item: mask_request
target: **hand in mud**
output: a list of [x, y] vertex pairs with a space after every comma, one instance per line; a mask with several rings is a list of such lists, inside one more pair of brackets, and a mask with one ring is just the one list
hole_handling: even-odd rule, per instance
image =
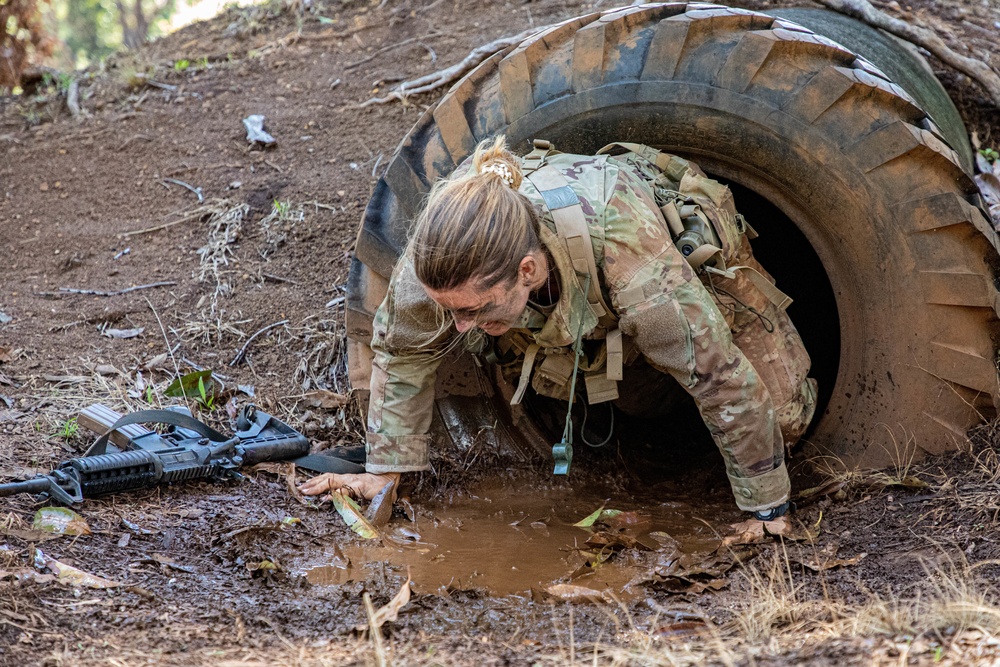
[[324, 473], [307, 481], [298, 487], [304, 495], [317, 495], [331, 491], [340, 490], [357, 499], [371, 500], [387, 485], [392, 482], [399, 483], [400, 473], [375, 474], [369, 473], [346, 474]]

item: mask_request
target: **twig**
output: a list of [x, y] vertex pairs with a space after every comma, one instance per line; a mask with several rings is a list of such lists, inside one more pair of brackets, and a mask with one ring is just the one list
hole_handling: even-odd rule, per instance
[[867, 0], [816, 0], [821, 4], [832, 10], [860, 20], [874, 27], [879, 28], [925, 49], [942, 61], [980, 84], [990, 97], [994, 105], [1000, 109], [1000, 75], [988, 65], [980, 60], [963, 56], [950, 49], [937, 33], [925, 27], [914, 25], [888, 15], [878, 10]]
[[167, 286], [173, 286], [177, 284], [176, 281], [166, 281], [130, 287], [121, 290], [113, 291], [107, 291], [84, 289], [62, 287], [58, 288], [58, 292], [66, 293], [90, 295], [107, 297], [120, 295], [135, 291]]
[[437, 59], [437, 53], [433, 48], [426, 44], [420, 42], [420, 46], [424, 48], [427, 51], [431, 58], [431, 64], [436, 63]]
[[385, 53], [410, 44], [434, 37], [439, 36], [439, 32], [435, 31], [422, 37], [416, 37], [407, 39], [390, 45], [377, 50], [367, 57], [349, 64], [344, 67], [345, 71], [350, 70], [361, 65], [369, 62], [381, 55]]
[[471, 52], [460, 62], [452, 66], [412, 80], [403, 82], [386, 96], [372, 98], [358, 105], [358, 109], [377, 104], [385, 104], [397, 100], [402, 100], [407, 97], [432, 91], [450, 84], [492, 55], [509, 47], [519, 44], [529, 37], [547, 29], [552, 26], [544, 26], [537, 28], [532, 28], [513, 36], [501, 38], [476, 48]]
[[376, 624], [376, 613], [369, 594], [366, 591], [363, 595], [363, 599], [369, 622], [370, 633], [374, 646], [376, 657], [376, 663], [378, 667], [387, 667], [388, 663], [386, 658], [384, 645], [380, 627]]
[[190, 214], [176, 220], [161, 224], [153, 227], [124, 232], [120, 236], [123, 238], [150, 233], [163, 230], [178, 224], [189, 221], [202, 215], [206, 211], [199, 209]]
[[146, 85], [168, 91], [172, 92], [177, 90], [178, 87], [174, 85], [162, 83], [151, 79], [143, 79], [143, 83]]
[[283, 173], [283, 169], [270, 161], [265, 159], [263, 162], [267, 165], [275, 170], [279, 173]]
[[67, 89], [66, 98], [66, 105], [73, 118], [79, 118], [81, 111], [79, 103], [79, 81], [75, 77], [70, 83]]
[[185, 182], [171, 178], [165, 178], [161, 181], [168, 183], [179, 185], [193, 192], [198, 197], [199, 203], [204, 203], [204, 197], [202, 193], [202, 189], [200, 187], [196, 188]]
[[[166, 345], [168, 354], [175, 370], [175, 376], [180, 379], [181, 375], [174, 353], [174, 349], [171, 346], [164, 327], [156, 309], [148, 298], [144, 296], [144, 298], [151, 311], [152, 311], [157, 322]], [[186, 399], [186, 391], [184, 391], [185, 397]], [[183, 391], [183, 384], [181, 384], [182, 389]]]
[[291, 279], [266, 273], [262, 273], [261, 275], [264, 279], [280, 283], [286, 283], [298, 286], [300, 284], [296, 281]]
[[268, 331], [276, 327], [290, 323], [288, 319], [286, 319], [281, 321], [273, 323], [262, 328], [249, 337], [229, 365], [230, 367], [235, 366], [243, 360], [251, 343], [259, 336]]
[[141, 134], [137, 134], [128, 139], [118, 146], [117, 151], [119, 152], [121, 151], [135, 141], [140, 140], [147, 141], [147, 142], [152, 140], [149, 136]]
[[328, 210], [336, 212], [342, 210], [336, 206], [328, 205], [315, 200], [310, 202], [305, 202], [306, 205], [313, 205], [315, 208]]

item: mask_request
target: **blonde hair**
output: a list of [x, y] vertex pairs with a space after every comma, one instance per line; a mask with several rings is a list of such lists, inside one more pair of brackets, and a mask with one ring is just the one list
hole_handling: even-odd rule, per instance
[[479, 142], [472, 159], [472, 167], [464, 175], [440, 181], [432, 188], [425, 207], [417, 219], [407, 249], [412, 259], [416, 275], [422, 284], [434, 290], [450, 290], [476, 280], [476, 287], [488, 289], [500, 283], [512, 283], [516, 278], [520, 260], [540, 248], [538, 215], [530, 201], [517, 191], [523, 179], [519, 159], [507, 149], [505, 137], [501, 135], [494, 140]]

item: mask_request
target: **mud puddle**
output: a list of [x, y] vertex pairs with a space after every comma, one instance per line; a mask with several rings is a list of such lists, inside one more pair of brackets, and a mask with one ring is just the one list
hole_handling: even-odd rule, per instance
[[[416, 593], [444, 593], [450, 590], [475, 590], [495, 596], [536, 594], [554, 584], [569, 583], [628, 599], [640, 592], [628, 584], [649, 571], [651, 558], [667, 549], [693, 555], [709, 553], [718, 548], [717, 529], [702, 521], [720, 515], [720, 508], [706, 503], [664, 502], [658, 499], [618, 499], [572, 489], [485, 489], [449, 503], [429, 503], [417, 508], [414, 523], [397, 517], [384, 528], [386, 539], [366, 541], [356, 538], [341, 544], [330, 543], [322, 552], [294, 567], [313, 584], [336, 585], [384, 576], [384, 572], [410, 573]], [[589, 527], [573, 526], [602, 506], [623, 512]]]

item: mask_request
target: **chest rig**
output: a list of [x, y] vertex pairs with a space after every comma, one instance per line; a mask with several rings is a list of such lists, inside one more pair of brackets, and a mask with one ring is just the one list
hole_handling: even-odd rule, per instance
[[561, 171], [546, 162], [546, 158], [556, 153], [548, 141], [536, 140], [534, 150], [522, 159], [523, 182], [520, 191], [531, 201], [542, 206], [555, 229], [558, 247], [553, 252], [565, 251], [570, 262], [555, 260], [565, 274], [568, 262], [576, 276], [562, 276], [575, 281], [585, 295], [591, 323], [596, 321], [596, 326], [585, 326], [583, 322], [570, 328], [575, 338], [575, 346], [582, 346], [582, 337], [603, 342], [591, 348], [592, 355], [580, 354], [578, 359], [563, 349], [542, 349], [535, 343], [528, 343], [517, 389], [512, 404], [520, 401], [527, 386], [536, 358], [541, 357], [532, 384], [539, 393], [558, 399], [570, 399], [570, 380], [576, 369], [583, 369], [588, 403], [593, 404], [615, 400], [618, 396], [617, 383], [623, 378], [624, 347], [616, 313], [608, 304], [602, 289], [589, 226], [579, 198]]
[[[582, 370], [589, 405], [616, 400], [625, 367], [637, 354], [618, 330], [618, 317], [603, 294], [591, 232], [579, 197], [563, 173], [546, 160], [558, 153], [548, 140], [535, 140], [533, 150], [521, 160], [524, 178], [520, 190], [531, 202], [541, 205], [571, 263], [596, 325], [586, 331], [582, 325], [571, 329], [576, 338], [571, 350], [544, 348], [526, 336], [513, 338], [512, 347], [524, 356], [512, 404], [520, 403], [529, 383], [540, 394], [568, 401], [572, 408], [578, 371]], [[727, 187], [709, 178], [688, 161], [641, 144], [612, 143], [598, 151], [598, 156], [617, 152], [612, 159], [629, 164], [652, 188], [655, 200], [676, 247], [709, 288], [733, 332], [757, 317], [737, 318], [741, 311], [725, 301], [737, 283], [747, 283], [760, 299], [748, 308], [737, 296], [735, 300], [744, 312], [757, 313], [766, 301], [783, 311], [792, 301], [756, 269], [741, 262], [749, 252], [748, 238], [756, 238], [756, 233], [734, 207]], [[562, 441], [553, 447], [556, 474], [567, 474], [572, 456], [572, 431], [569, 413]], [[604, 342], [591, 347], [591, 355], [582, 354], [583, 338]], [[730, 288], [716, 291], [714, 280]]]

